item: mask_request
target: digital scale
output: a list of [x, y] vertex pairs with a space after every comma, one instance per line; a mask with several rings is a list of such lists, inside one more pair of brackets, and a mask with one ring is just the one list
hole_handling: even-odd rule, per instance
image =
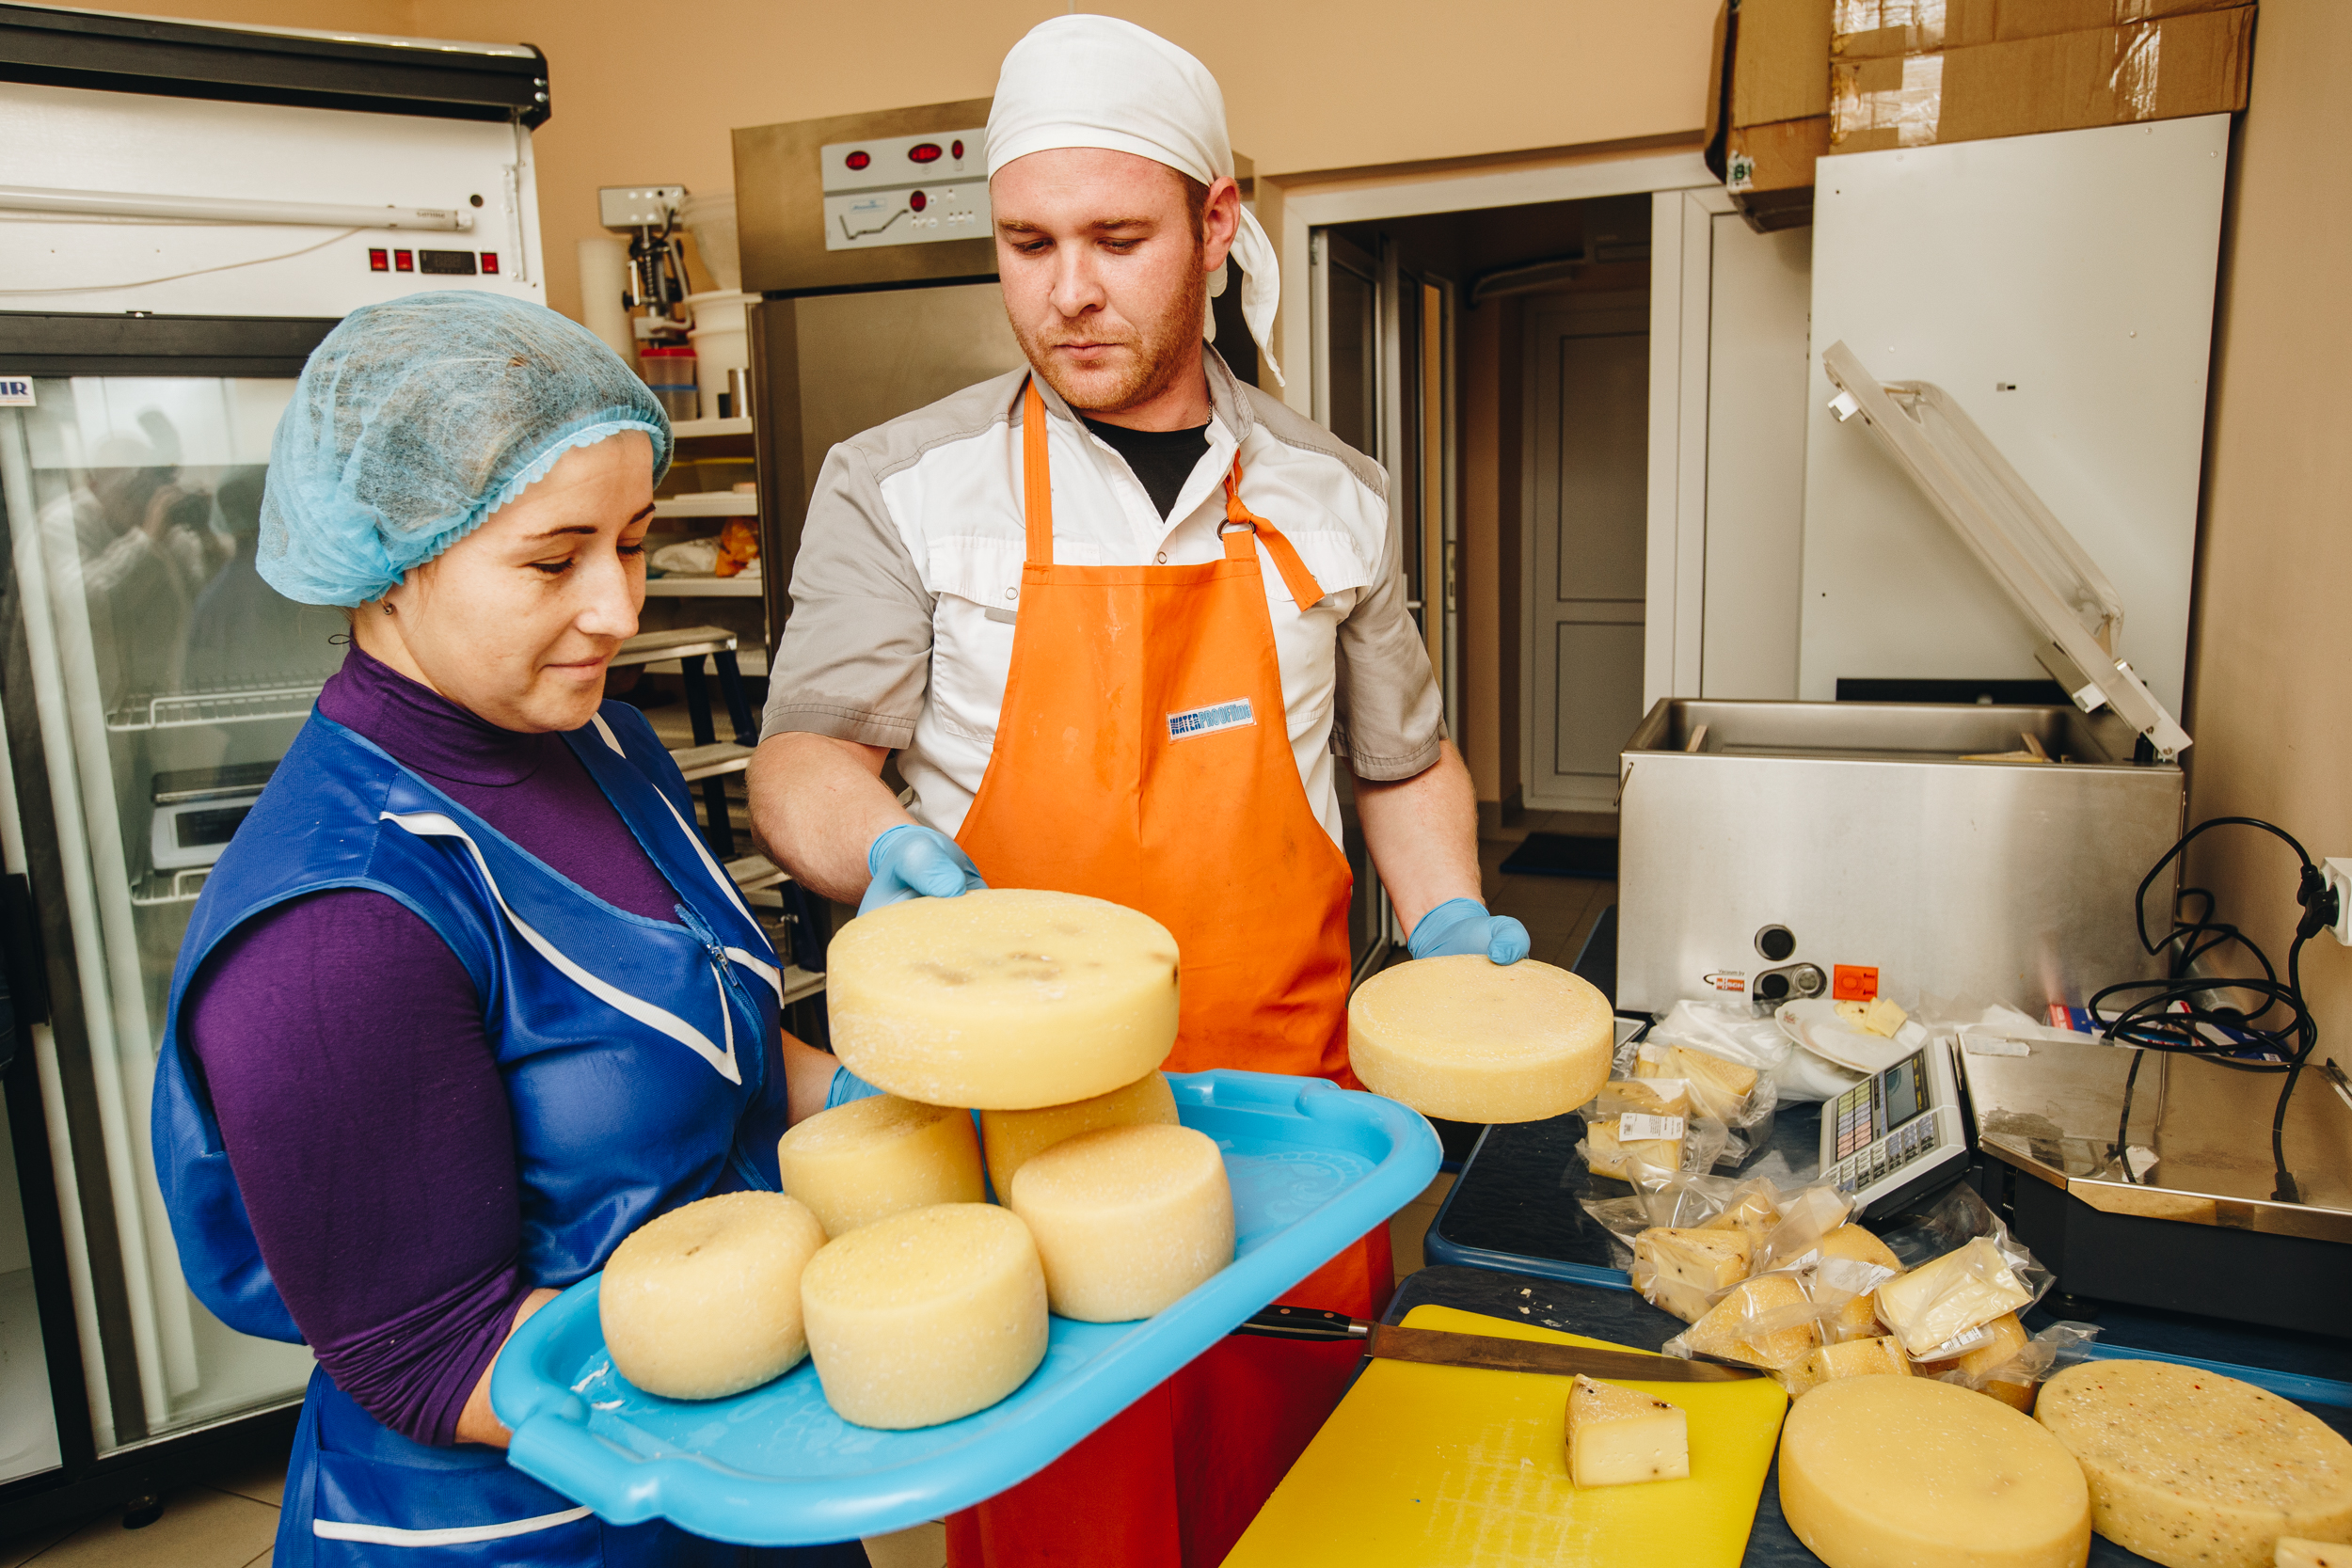
[[1822, 1106], [1820, 1155], [1822, 1180], [1853, 1196], [1855, 1217], [1871, 1217], [1900, 1212], [1913, 1198], [1959, 1179], [1966, 1169], [1970, 1154], [1955, 1074], [1945, 1043], [1940, 1039], [1866, 1079]]

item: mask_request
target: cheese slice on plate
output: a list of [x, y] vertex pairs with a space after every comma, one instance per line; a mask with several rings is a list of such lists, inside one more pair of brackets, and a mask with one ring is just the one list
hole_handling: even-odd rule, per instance
[[1652, 1396], [1577, 1375], [1567, 1399], [1565, 1428], [1570, 1482], [1581, 1489], [1686, 1478], [1690, 1475], [1686, 1414], [1681, 1408]]
[[2089, 1481], [2096, 1528], [2116, 1544], [2170, 1568], [2269, 1568], [2279, 1538], [2352, 1538], [2352, 1443], [2294, 1402], [2241, 1381], [2185, 1365], [2139, 1360], [2090, 1360], [2062, 1370], [2042, 1385], [2035, 1418], [2074, 1455]]

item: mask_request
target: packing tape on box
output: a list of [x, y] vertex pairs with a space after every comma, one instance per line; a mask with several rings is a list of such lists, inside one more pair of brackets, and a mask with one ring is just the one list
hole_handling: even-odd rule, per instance
[[1861, 71], [1852, 67], [1838, 66], [1833, 71], [1832, 136], [1834, 146], [1863, 133], [1891, 131], [1899, 148], [1935, 144], [1941, 115], [1944, 56], [1934, 54], [1903, 57], [1900, 63], [1900, 87], [1863, 91]]
[[1843, 52], [1844, 41], [1858, 35], [1900, 32], [1900, 40], [1877, 40], [1881, 52], [1915, 53], [1938, 49], [1944, 44], [1946, 30], [1946, 0], [1836, 0], [1833, 24], [1833, 54]]

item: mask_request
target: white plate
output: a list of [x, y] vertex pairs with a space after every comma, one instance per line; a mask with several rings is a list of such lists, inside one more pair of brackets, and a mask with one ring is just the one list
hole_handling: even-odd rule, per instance
[[1915, 1021], [1908, 1020], [1893, 1038], [1853, 1029], [1836, 1015], [1837, 1002], [1823, 997], [1787, 1003], [1775, 1016], [1779, 1026], [1796, 1045], [1841, 1067], [1871, 1076], [1901, 1061], [1928, 1043], [1927, 1031]]

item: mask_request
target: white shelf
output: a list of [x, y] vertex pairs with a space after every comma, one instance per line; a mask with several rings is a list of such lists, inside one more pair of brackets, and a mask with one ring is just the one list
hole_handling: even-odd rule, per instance
[[648, 597], [757, 597], [761, 594], [763, 579], [760, 576], [739, 576], [732, 578], [688, 576], [669, 576], [646, 580], [645, 589]]
[[133, 698], [107, 715], [104, 725], [109, 731], [129, 732], [307, 718], [324, 682], [311, 682], [294, 686], [232, 689], [215, 692], [143, 695]]
[[659, 517], [692, 517], [750, 516], [757, 515], [758, 506], [756, 495], [729, 492], [705, 492], [656, 499], [653, 514]]
[[748, 417], [724, 419], [701, 419], [672, 422], [673, 438], [681, 440], [723, 436], [747, 436], [753, 434], [753, 422]]

